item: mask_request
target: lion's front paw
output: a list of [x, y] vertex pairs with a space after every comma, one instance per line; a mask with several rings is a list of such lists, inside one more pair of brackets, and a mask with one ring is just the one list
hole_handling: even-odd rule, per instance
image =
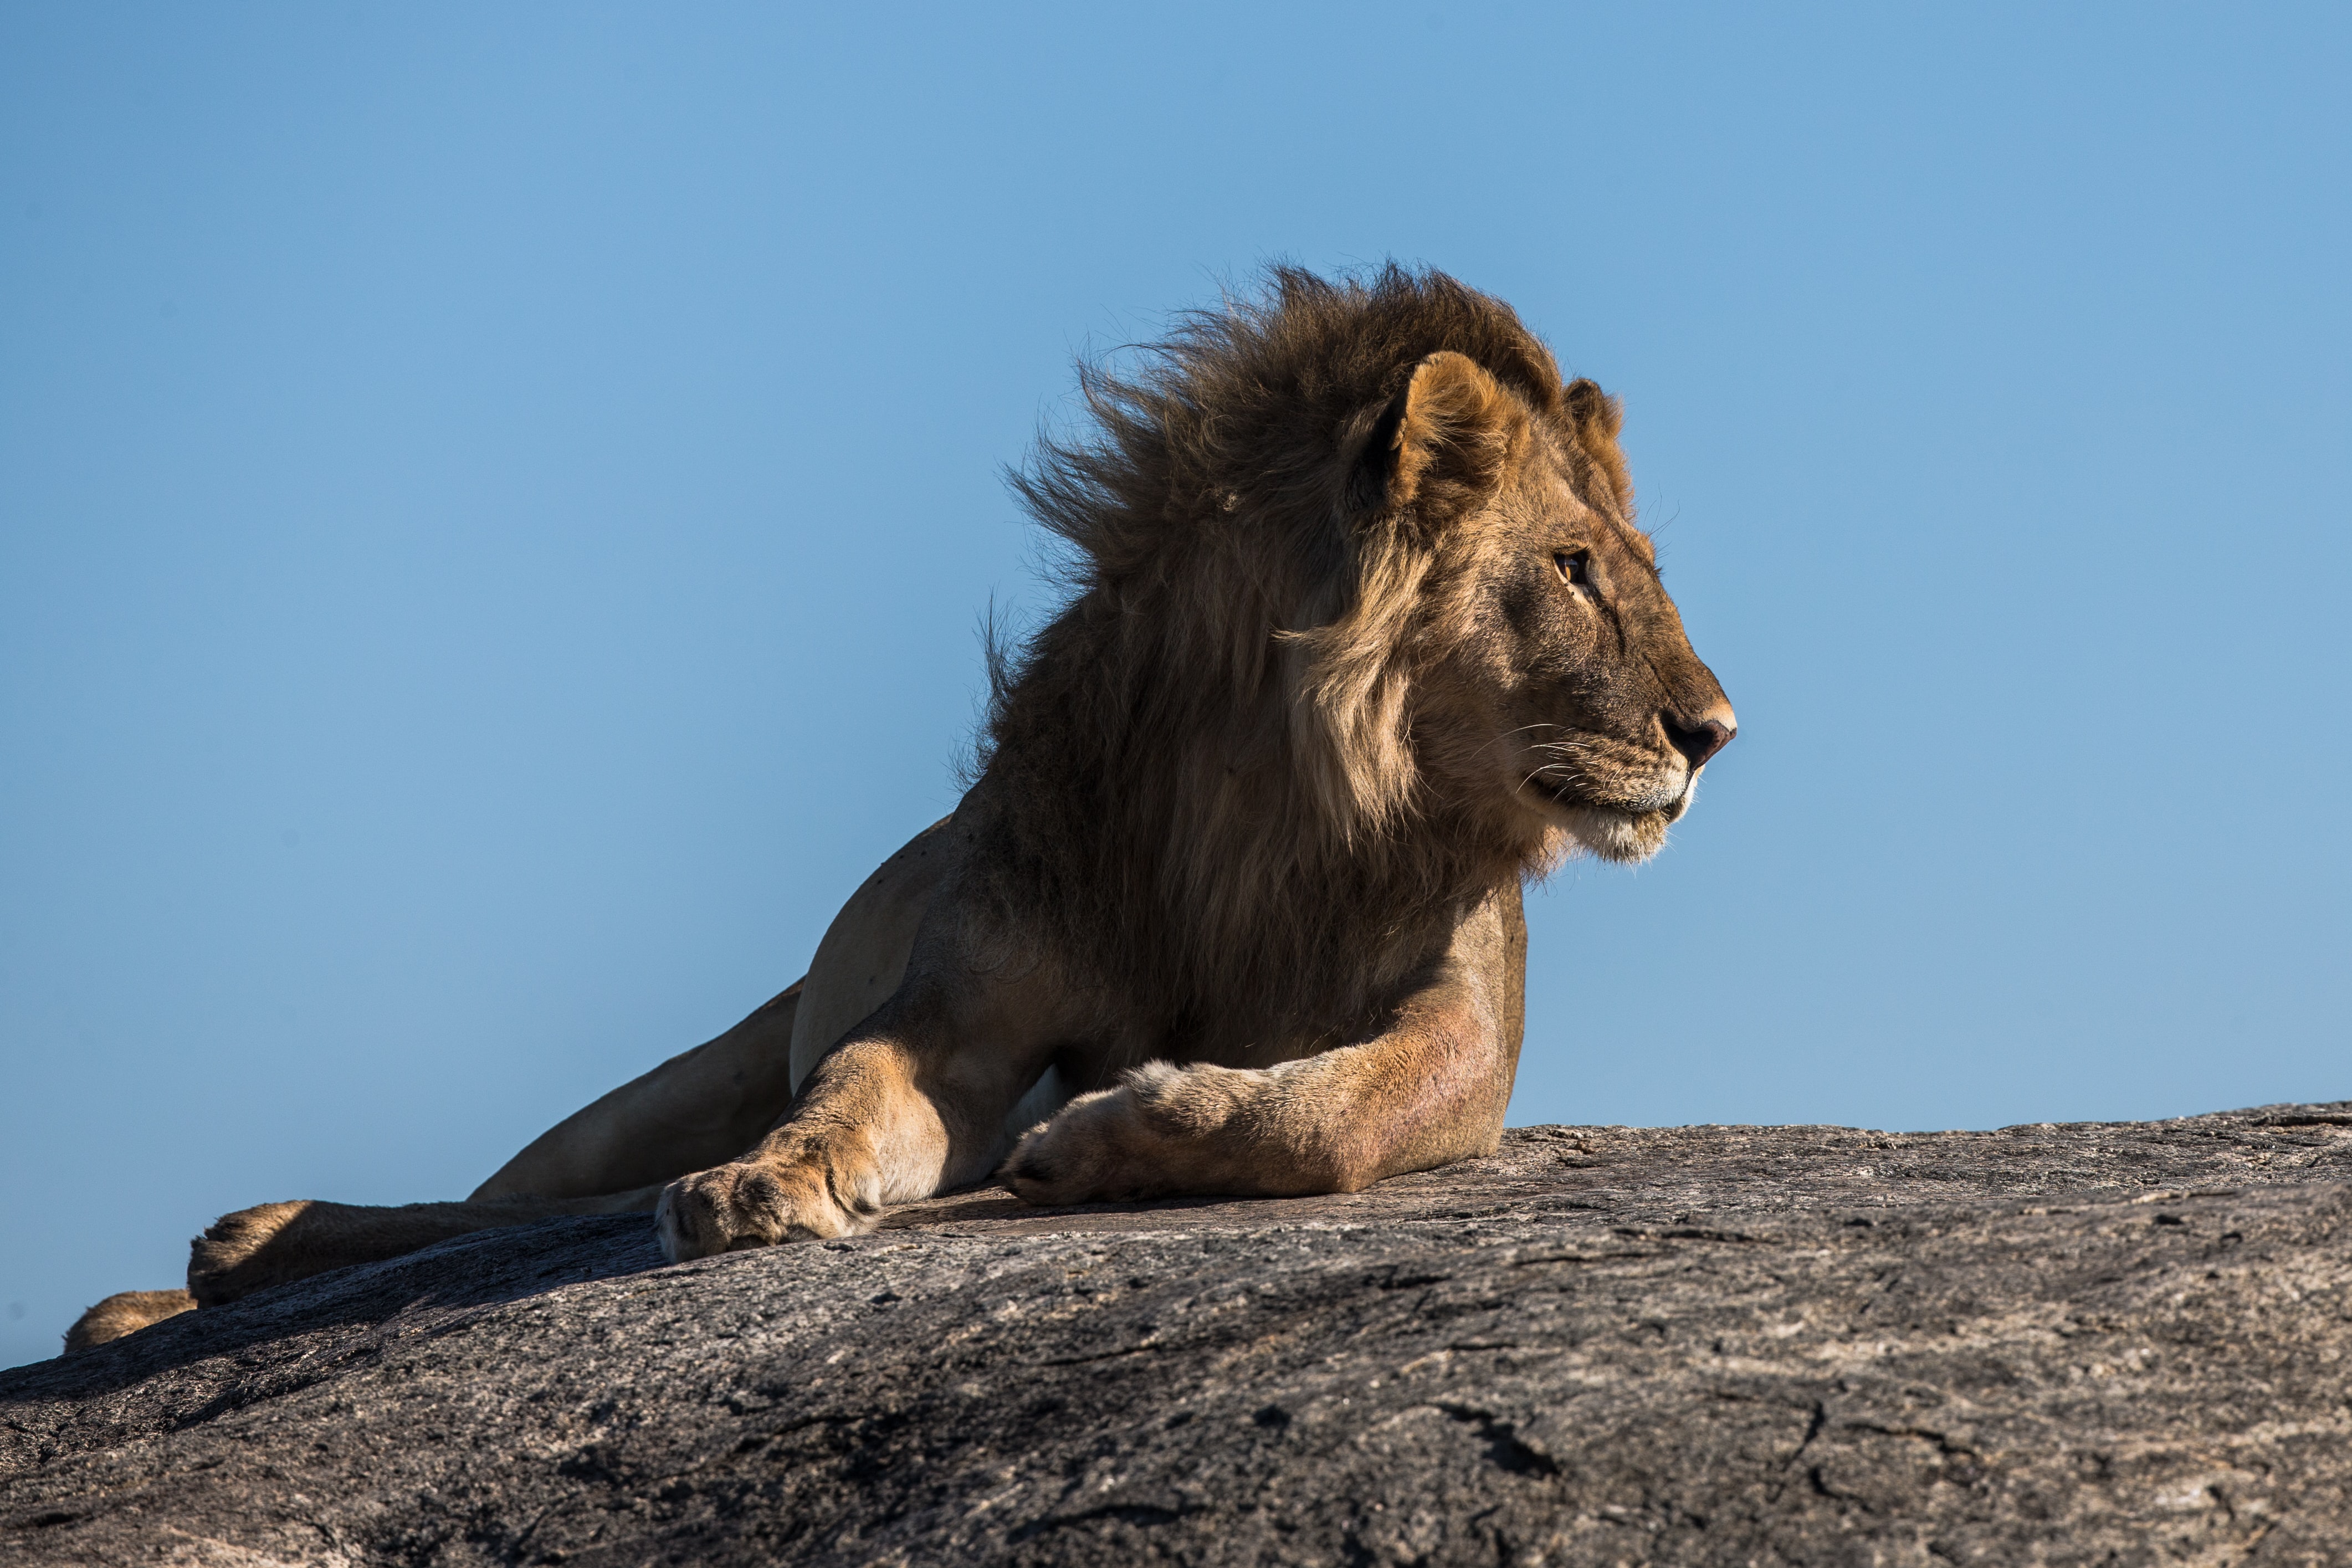
[[1026, 1202], [1048, 1206], [1102, 1201], [1121, 1201], [1157, 1195], [1166, 1188], [1160, 1163], [1152, 1158], [1154, 1142], [1133, 1084], [1078, 1097], [1052, 1120], [1031, 1130], [1022, 1137], [1003, 1168], [1003, 1180]]
[[836, 1200], [824, 1168], [813, 1163], [746, 1162], [698, 1172], [672, 1182], [662, 1193], [656, 1212], [656, 1234], [665, 1255], [673, 1262], [781, 1243], [857, 1234], [871, 1227], [878, 1215], [878, 1205], [848, 1208]]

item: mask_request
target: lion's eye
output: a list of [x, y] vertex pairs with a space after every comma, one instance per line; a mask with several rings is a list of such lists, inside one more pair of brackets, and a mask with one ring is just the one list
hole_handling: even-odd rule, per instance
[[1556, 552], [1554, 557], [1555, 566], [1563, 582], [1575, 585], [1585, 585], [1589, 584], [1589, 552], [1579, 551]]

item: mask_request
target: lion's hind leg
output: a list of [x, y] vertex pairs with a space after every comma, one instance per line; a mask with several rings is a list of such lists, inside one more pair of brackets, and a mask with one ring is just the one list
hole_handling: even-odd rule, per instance
[[263, 1205], [223, 1216], [192, 1244], [188, 1280], [194, 1305], [221, 1306], [261, 1289], [354, 1265], [396, 1258], [455, 1237], [560, 1216], [651, 1213], [662, 1188], [656, 1184], [622, 1193], [583, 1198], [536, 1198], [430, 1203], [379, 1207], [307, 1200]]
[[65, 1348], [68, 1353], [108, 1342], [196, 1307], [219, 1307], [262, 1289], [361, 1263], [388, 1260], [457, 1236], [568, 1215], [651, 1213], [662, 1188], [656, 1184], [622, 1193], [585, 1198], [422, 1204], [381, 1207], [305, 1201], [268, 1204], [224, 1215], [192, 1243], [186, 1289], [120, 1292], [89, 1308], [67, 1332]]
[[108, 1297], [88, 1310], [71, 1325], [65, 1337], [64, 1351], [69, 1354], [116, 1340], [156, 1322], [193, 1310], [198, 1305], [194, 1296], [184, 1289], [121, 1292]]
[[775, 1121], [789, 1101], [790, 1040], [802, 987], [797, 982], [727, 1032], [614, 1090], [540, 1137], [467, 1200], [377, 1207], [308, 1200], [267, 1204], [224, 1215], [191, 1244], [187, 1292], [198, 1307], [222, 1306], [261, 1289], [358, 1264], [387, 1260], [455, 1237], [565, 1215], [651, 1213], [664, 1183], [711, 1159], [741, 1152]]

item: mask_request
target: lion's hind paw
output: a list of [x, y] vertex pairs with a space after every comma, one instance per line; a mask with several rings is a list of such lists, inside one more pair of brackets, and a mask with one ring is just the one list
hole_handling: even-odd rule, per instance
[[192, 1242], [187, 1286], [196, 1304], [217, 1307], [264, 1288], [320, 1271], [321, 1267], [298, 1237], [286, 1236], [289, 1227], [314, 1205], [307, 1200], [260, 1205], [222, 1216]]
[[163, 1320], [196, 1309], [197, 1301], [186, 1289], [125, 1291], [109, 1296], [84, 1312], [66, 1333], [64, 1350], [68, 1354], [112, 1342]]

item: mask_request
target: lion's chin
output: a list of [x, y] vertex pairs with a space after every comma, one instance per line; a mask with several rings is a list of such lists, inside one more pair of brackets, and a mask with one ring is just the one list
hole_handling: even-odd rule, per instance
[[1655, 855], [1664, 845], [1674, 815], [1664, 811], [1627, 812], [1603, 807], [1559, 803], [1558, 808], [1564, 815], [1566, 830], [1575, 846], [1602, 859], [1621, 863], [1639, 863]]

